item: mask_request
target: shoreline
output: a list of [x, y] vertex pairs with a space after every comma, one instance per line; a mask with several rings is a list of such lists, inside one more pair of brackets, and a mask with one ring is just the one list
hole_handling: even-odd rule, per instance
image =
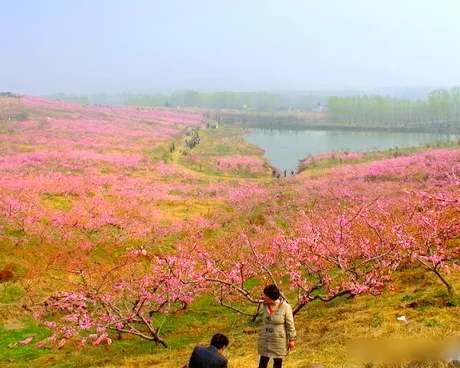
[[334, 125], [314, 124], [274, 124], [270, 123], [265, 125], [259, 124], [245, 124], [224, 122], [225, 124], [232, 125], [247, 129], [276, 130], [298, 131], [319, 130], [328, 130], [365, 132], [367, 131], [393, 133], [425, 133], [449, 135], [456, 135], [460, 138], [460, 126], [456, 129], [442, 130], [436, 127], [432, 126], [421, 128], [423, 127], [390, 127], [374, 126], [352, 125], [340, 125], [332, 124]]

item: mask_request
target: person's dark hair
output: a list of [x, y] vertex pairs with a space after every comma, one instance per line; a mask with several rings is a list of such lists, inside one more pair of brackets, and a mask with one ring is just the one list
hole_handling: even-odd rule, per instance
[[222, 349], [223, 347], [227, 347], [229, 344], [229, 340], [225, 335], [218, 333], [212, 337], [210, 344], [218, 349]]
[[279, 299], [281, 294], [277, 286], [273, 284], [270, 284], [265, 287], [263, 291], [266, 296], [272, 300], [275, 301]]

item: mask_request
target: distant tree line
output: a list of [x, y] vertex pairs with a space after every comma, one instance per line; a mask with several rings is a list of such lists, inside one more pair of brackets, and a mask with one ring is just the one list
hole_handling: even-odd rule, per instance
[[52, 100], [53, 99], [61, 101], [66, 102], [77, 104], [82, 104], [86, 105], [90, 103], [90, 98], [87, 96], [81, 95], [83, 96], [67, 95], [63, 93], [58, 93], [53, 95], [49, 96]]
[[350, 96], [342, 97], [336, 96], [328, 98], [327, 109], [328, 120], [338, 123], [361, 124], [380, 124], [397, 127], [412, 126], [436, 125], [443, 128], [455, 126], [460, 129], [460, 87], [457, 86], [450, 89], [436, 89], [431, 91], [425, 99], [412, 100], [407, 98], [390, 98], [379, 95]]
[[[60, 94], [53, 95], [52, 98], [74, 103], [91, 104], [141, 106], [154, 106], [170, 108], [185, 107], [194, 107], [214, 110], [216, 120], [226, 123], [237, 123], [261, 126], [267, 126], [267, 120], [273, 126], [281, 124], [295, 128], [302, 125], [321, 124], [327, 123], [331, 126], [336, 125], [362, 126], [379, 129], [394, 128], [426, 130], [425, 128], [449, 131], [460, 131], [460, 86], [448, 89], [442, 88], [418, 93], [408, 90], [399, 91], [406, 97], [396, 97], [395, 92], [390, 96], [369, 93], [365, 94], [354, 91], [340, 92], [329, 91], [269, 92], [202, 92], [188, 89], [176, 91], [170, 94], [130, 94], [79, 96]], [[326, 106], [325, 110], [319, 113], [314, 109], [318, 106]], [[427, 92], [426, 98], [421, 97]]]
[[22, 95], [12, 93], [10, 92], [0, 92], [0, 97], [15, 98], [20, 98], [21, 96]]
[[178, 90], [169, 95], [160, 94], [150, 95], [128, 95], [125, 99], [125, 105], [134, 106], [196, 107], [200, 108], [221, 109], [251, 109], [265, 111], [297, 109], [310, 109], [319, 103], [325, 104], [330, 93], [322, 92], [303, 92], [281, 93], [259, 92], [200, 92], [193, 90]]

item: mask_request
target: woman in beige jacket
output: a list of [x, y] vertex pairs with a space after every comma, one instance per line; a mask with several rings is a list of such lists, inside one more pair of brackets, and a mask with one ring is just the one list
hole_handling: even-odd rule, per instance
[[263, 321], [264, 323], [260, 332], [258, 347], [258, 351], [260, 356], [259, 368], [267, 368], [269, 359], [273, 358], [274, 362], [273, 368], [281, 368], [283, 359], [287, 354], [289, 349], [294, 348], [295, 344], [294, 340], [296, 335], [292, 311], [292, 309], [288, 302], [282, 298], [279, 290], [276, 285], [269, 285], [264, 288], [264, 310]]

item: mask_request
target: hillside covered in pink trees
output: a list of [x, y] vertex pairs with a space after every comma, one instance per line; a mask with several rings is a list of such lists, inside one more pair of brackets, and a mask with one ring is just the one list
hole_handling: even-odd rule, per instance
[[[394, 298], [408, 295], [410, 289], [435, 290], [440, 296], [436, 309], [450, 324], [427, 332], [424, 310], [410, 309], [414, 323], [411, 334], [440, 337], [458, 329], [456, 294], [459, 285], [460, 233], [460, 152], [458, 148], [430, 150], [369, 162], [360, 161], [363, 154], [334, 155], [342, 164], [327, 168], [314, 169], [311, 157], [303, 162], [306, 169], [300, 174], [280, 180], [273, 177], [261, 151], [226, 136], [220, 142], [217, 133], [207, 131], [205, 117], [196, 113], [154, 108], [80, 106], [32, 97], [16, 99], [0, 99], [0, 146], [0, 278], [2, 290], [14, 290], [13, 296], [4, 297], [0, 310], [19, 322], [13, 339], [6, 338], [12, 349], [24, 349], [36, 360], [41, 347], [51, 347], [86, 354], [98, 361], [97, 345], [110, 345], [114, 355], [123, 354], [118, 346], [127, 341], [135, 348], [146, 341], [158, 343], [144, 355], [167, 357], [160, 347], [171, 345], [183, 359], [193, 343], [207, 339], [208, 327], [243, 331], [248, 322], [259, 318], [261, 285], [275, 283], [281, 286], [292, 304], [304, 346], [299, 343], [296, 365], [313, 357], [307, 346], [316, 340], [324, 351], [348, 339], [341, 333], [326, 340], [308, 329], [308, 320], [316, 320], [320, 304], [340, 309], [381, 298], [390, 310]], [[210, 320], [198, 323], [193, 332], [180, 327], [182, 321], [193, 324], [197, 313], [218, 313], [223, 320], [216, 325]], [[353, 339], [388, 333], [393, 328], [382, 323], [351, 333]], [[188, 149], [184, 142], [192, 128], [212, 155], [199, 148]], [[235, 346], [243, 345], [252, 335], [234, 333]], [[412, 272], [418, 275], [410, 286], [400, 280]], [[344, 346], [329, 358], [331, 362], [339, 362]], [[315, 162], [327, 161], [329, 156], [317, 156]]]

